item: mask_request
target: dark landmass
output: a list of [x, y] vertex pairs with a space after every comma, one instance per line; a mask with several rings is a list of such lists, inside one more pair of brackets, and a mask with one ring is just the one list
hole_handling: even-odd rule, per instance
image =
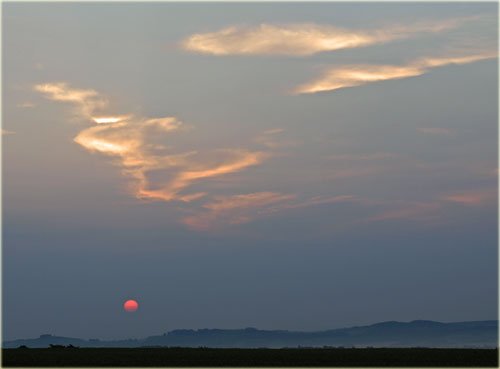
[[321, 348], [307, 349], [303, 348], [287, 349], [225, 349], [203, 348], [48, 348], [44, 349], [3, 349], [2, 361], [3, 367], [172, 367], [337, 367], [498, 367], [498, 349], [443, 349], [409, 348]]
[[282, 330], [260, 330], [252, 328], [228, 330], [216, 329], [176, 330], [157, 336], [152, 336], [142, 339], [114, 340], [115, 341], [88, 340], [66, 337], [60, 337], [46, 334], [34, 339], [22, 339], [3, 342], [3, 348], [16, 348], [23, 345], [32, 348], [46, 348], [50, 345], [71, 345], [79, 347], [203, 347], [222, 348], [270, 348], [303, 347], [340, 347], [416, 347], [439, 348], [498, 348], [498, 321], [480, 321], [449, 323], [443, 323], [432, 321], [417, 320], [410, 322], [386, 322], [365, 326], [337, 329], [315, 332], [298, 332]]

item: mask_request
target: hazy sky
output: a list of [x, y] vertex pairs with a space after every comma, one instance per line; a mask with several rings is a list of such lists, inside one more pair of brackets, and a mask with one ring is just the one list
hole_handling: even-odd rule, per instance
[[[404, 4], [332, 3], [219, 4], [131, 3], [3, 3], [3, 135], [3, 339], [34, 337], [44, 333], [85, 338], [143, 337], [179, 328], [241, 328], [319, 330], [391, 320], [428, 319], [442, 321], [484, 320], [497, 318], [497, 167], [498, 114], [497, 3]], [[124, 313], [122, 303], [132, 297], [141, 305], [136, 313]]]

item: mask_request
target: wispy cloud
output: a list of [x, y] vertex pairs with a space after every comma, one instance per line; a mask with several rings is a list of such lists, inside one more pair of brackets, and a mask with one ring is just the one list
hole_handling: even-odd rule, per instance
[[34, 108], [36, 105], [34, 103], [30, 102], [22, 102], [24, 103], [20, 103], [16, 105], [16, 107], [21, 108], [29, 109], [30, 108]]
[[250, 222], [257, 218], [270, 216], [280, 212], [308, 207], [342, 202], [355, 201], [354, 196], [318, 196], [304, 200], [299, 200], [297, 195], [272, 192], [259, 192], [247, 194], [230, 196], [220, 196], [215, 198], [215, 201], [203, 205], [202, 209], [196, 211], [192, 214], [183, 218], [182, 222], [190, 228], [197, 230], [213, 230], [218, 229], [227, 224], [241, 224]]
[[238, 224], [247, 223], [251, 221], [268, 206], [294, 199], [295, 195], [290, 195], [271, 192], [259, 192], [255, 193], [230, 196], [220, 196], [215, 198], [215, 200], [204, 205], [201, 210], [192, 215], [183, 218], [182, 222], [190, 228], [197, 230], [211, 230], [216, 229], [225, 224]]
[[467, 21], [478, 18], [476, 17], [430, 21], [422, 21], [411, 24], [387, 26], [379, 29], [363, 30], [354, 30], [326, 25], [320, 25], [311, 23], [282, 25], [262, 24], [252, 27], [234, 26], [222, 29], [214, 32], [194, 34], [182, 41], [181, 46], [188, 51], [222, 56], [227, 55], [287, 55], [304, 56], [322, 52], [367, 46], [402, 39], [409, 38], [421, 33], [437, 33], [455, 28]]
[[[71, 88], [64, 83], [36, 85], [35, 89], [50, 99], [75, 104], [82, 118], [86, 119], [93, 125], [79, 132], [74, 141], [89, 151], [106, 155], [118, 159], [114, 162], [121, 167], [124, 175], [133, 180], [130, 187], [137, 198], [154, 200], [187, 202], [197, 200], [207, 194], [203, 192], [188, 193], [184, 192], [194, 183], [232, 173], [236, 173], [261, 162], [270, 154], [263, 152], [239, 148], [231, 149], [215, 149], [217, 160], [208, 160], [206, 152], [202, 155], [195, 150], [186, 152], [171, 152], [150, 142], [151, 136], [166, 135], [183, 130], [184, 126], [176, 117], [167, 117], [151, 119], [136, 117], [131, 114], [110, 115], [100, 112], [107, 104], [107, 100], [94, 90], [89, 89], [85, 90]], [[165, 179], [159, 183], [152, 180], [151, 172], [163, 171]]]
[[435, 213], [442, 208], [440, 202], [407, 202], [399, 205], [395, 208], [383, 211], [368, 218], [367, 221], [372, 222], [395, 220], [415, 220], [428, 221], [436, 219], [439, 216]]
[[496, 190], [471, 190], [467, 191], [455, 192], [441, 196], [441, 200], [449, 202], [457, 203], [466, 206], [481, 206], [489, 204], [497, 206], [497, 197], [498, 195]]
[[349, 195], [341, 195], [337, 196], [316, 196], [306, 200], [291, 202], [270, 208], [265, 211], [266, 214], [270, 214], [278, 212], [289, 209], [297, 209], [315, 206], [335, 203], [348, 202], [358, 202], [358, 200], [355, 196]]
[[4, 130], [6, 129], [1, 129], [1, 134], [2, 136], [7, 135], [11, 135], [16, 133], [14, 131]]
[[472, 63], [477, 61], [495, 58], [497, 57], [497, 52], [486, 52], [474, 55], [438, 57], [432, 57], [418, 59], [406, 65], [399, 66], [395, 65], [370, 65], [366, 64], [337, 67], [330, 68], [319, 78], [295, 88], [292, 93], [297, 94], [311, 94], [321, 92], [338, 90], [343, 88], [359, 86], [371, 83], [389, 80], [394, 80], [418, 76], [428, 73], [431, 69], [454, 64], [456, 65]]
[[377, 205], [389, 208], [381, 211], [367, 218], [365, 221], [372, 222], [399, 220], [406, 220], [428, 222], [435, 224], [445, 221], [445, 217], [443, 217], [443, 212], [450, 203], [454, 203], [470, 207], [497, 206], [498, 198], [498, 193], [496, 189], [492, 188], [478, 189], [459, 191], [455, 191], [445, 194], [437, 195], [426, 201], [400, 201], [392, 203], [382, 201]]
[[79, 89], [71, 88], [64, 82], [40, 84], [34, 86], [35, 91], [42, 93], [48, 98], [57, 101], [72, 103], [77, 107], [76, 113], [86, 118], [90, 118], [101, 109], [106, 108], [109, 102], [101, 96], [97, 91], [90, 89]]
[[196, 182], [241, 171], [251, 166], [259, 164], [266, 158], [266, 154], [262, 152], [256, 152], [239, 149], [237, 150], [218, 150], [225, 154], [225, 159], [219, 163], [213, 165], [203, 164], [203, 162], [187, 161], [181, 168], [180, 172], [175, 175], [173, 179], [158, 189], [150, 189], [142, 188], [137, 191], [139, 198], [143, 198], [160, 199], [166, 201], [176, 200], [187, 201], [191, 201], [202, 197], [206, 194], [201, 192], [184, 195], [178, 193]]
[[285, 130], [281, 128], [273, 128], [275, 129], [270, 129], [263, 132], [254, 139], [256, 143], [270, 149], [276, 149], [295, 146], [299, 146], [299, 141], [295, 140], [284, 138]]

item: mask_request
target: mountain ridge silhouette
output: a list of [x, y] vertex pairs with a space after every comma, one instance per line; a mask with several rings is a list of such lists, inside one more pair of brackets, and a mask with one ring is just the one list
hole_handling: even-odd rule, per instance
[[358, 326], [309, 332], [301, 331], [277, 330], [262, 330], [250, 327], [239, 329], [216, 329], [203, 328], [195, 330], [191, 329], [176, 329], [160, 335], [149, 336], [141, 339], [132, 338], [117, 340], [82, 339], [44, 334], [37, 338], [29, 339], [20, 339], [3, 342], [3, 348], [15, 348], [23, 345], [32, 348], [50, 347], [48, 345], [70, 345], [82, 347], [143, 347], [147, 346], [196, 347], [278, 348], [285, 347], [321, 347], [325, 346], [340, 347], [492, 347], [498, 347], [498, 320], [474, 321], [445, 323], [427, 320], [414, 320], [409, 322], [387, 321], [364, 326]]

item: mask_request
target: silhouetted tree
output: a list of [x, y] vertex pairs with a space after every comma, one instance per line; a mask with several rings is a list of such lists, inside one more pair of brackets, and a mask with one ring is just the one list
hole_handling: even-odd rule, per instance
[[58, 349], [65, 348], [65, 346], [63, 345], [57, 345], [49, 344], [50, 348], [53, 349]]

